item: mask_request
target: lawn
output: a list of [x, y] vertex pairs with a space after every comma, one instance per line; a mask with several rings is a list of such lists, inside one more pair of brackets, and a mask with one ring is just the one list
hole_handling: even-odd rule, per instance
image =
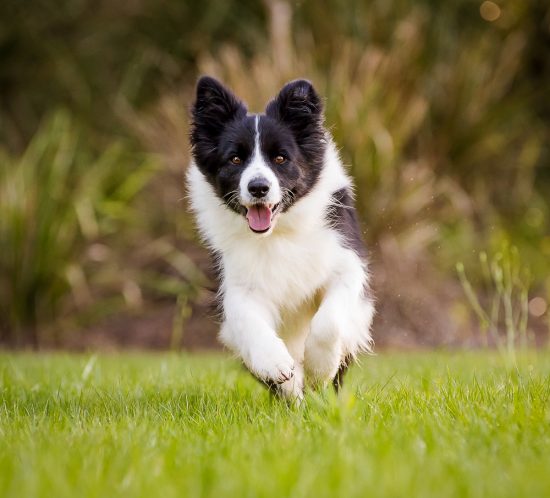
[[0, 497], [225, 497], [313, 497], [417, 496], [550, 497], [550, 352], [524, 354], [513, 368], [496, 353], [384, 353], [363, 359], [361, 367], [354, 367], [339, 398], [328, 392], [309, 396], [301, 406], [293, 407], [273, 398], [234, 361], [223, 355], [129, 354], [116, 355], [0, 354]]

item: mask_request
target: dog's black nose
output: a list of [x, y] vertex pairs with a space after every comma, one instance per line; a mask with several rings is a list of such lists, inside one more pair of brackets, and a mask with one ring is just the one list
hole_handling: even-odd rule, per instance
[[265, 197], [269, 191], [270, 185], [266, 179], [262, 178], [252, 179], [248, 185], [248, 190], [253, 197], [260, 198]]

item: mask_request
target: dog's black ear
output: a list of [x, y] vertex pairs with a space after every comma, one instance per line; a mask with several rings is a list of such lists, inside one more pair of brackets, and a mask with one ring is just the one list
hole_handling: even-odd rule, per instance
[[236, 118], [244, 117], [247, 112], [245, 105], [229, 90], [217, 80], [208, 76], [203, 76], [198, 80], [196, 91], [196, 99], [192, 109], [192, 115], [193, 121], [191, 135], [191, 141], [194, 146], [197, 143], [203, 138], [217, 138], [221, 133], [228, 122]]
[[310, 82], [306, 80], [295, 80], [285, 85], [276, 98], [269, 103], [266, 109], [266, 114], [287, 124], [294, 128], [299, 129], [312, 123], [318, 124], [322, 122], [322, 114], [323, 108], [321, 99]]
[[281, 122], [291, 130], [302, 153], [309, 164], [320, 164], [324, 155], [326, 140], [323, 122], [323, 108], [321, 99], [310, 82], [306, 80], [296, 80], [285, 85], [277, 97], [270, 102], [265, 110], [267, 115]]

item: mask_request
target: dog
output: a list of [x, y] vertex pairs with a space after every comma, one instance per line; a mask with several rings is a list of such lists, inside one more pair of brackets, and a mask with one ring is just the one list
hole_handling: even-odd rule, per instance
[[219, 340], [238, 356], [256, 377], [286, 398], [301, 399], [305, 388], [323, 386], [332, 381], [337, 389], [348, 365], [360, 352], [371, 352], [372, 340], [370, 331], [374, 310], [374, 301], [370, 290], [367, 257], [354, 204], [352, 181], [345, 171], [332, 138], [324, 125], [323, 103], [310, 81], [298, 80], [288, 83], [267, 106], [264, 114], [249, 114], [244, 103], [215, 78], [204, 76], [198, 80], [193, 107], [190, 137], [192, 159], [186, 174], [190, 205], [202, 237], [214, 256], [219, 271], [222, 320]]

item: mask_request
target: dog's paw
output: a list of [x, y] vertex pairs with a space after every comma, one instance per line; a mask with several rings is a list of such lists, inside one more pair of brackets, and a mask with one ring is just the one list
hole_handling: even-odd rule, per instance
[[340, 335], [337, 326], [328, 320], [325, 321], [319, 320], [320, 316], [316, 316], [312, 323], [311, 333], [306, 340], [304, 355], [304, 364], [308, 384], [315, 386], [324, 384], [332, 380], [336, 374], [340, 365], [342, 357], [342, 351]]
[[264, 381], [280, 384], [291, 380], [294, 376], [295, 362], [288, 352], [283, 342], [280, 340], [267, 344], [263, 344], [254, 348], [250, 353], [248, 358], [245, 358], [245, 363], [255, 376]]
[[306, 346], [305, 355], [305, 365], [308, 384], [314, 386], [324, 385], [333, 379], [338, 371], [339, 366], [341, 362], [341, 350], [338, 344], [334, 344], [330, 349], [324, 344], [320, 344], [314, 341], [310, 341]]
[[298, 363], [295, 368], [293, 377], [279, 385], [279, 392], [282, 396], [290, 401], [299, 403], [303, 400], [304, 396], [304, 374], [302, 365]]

